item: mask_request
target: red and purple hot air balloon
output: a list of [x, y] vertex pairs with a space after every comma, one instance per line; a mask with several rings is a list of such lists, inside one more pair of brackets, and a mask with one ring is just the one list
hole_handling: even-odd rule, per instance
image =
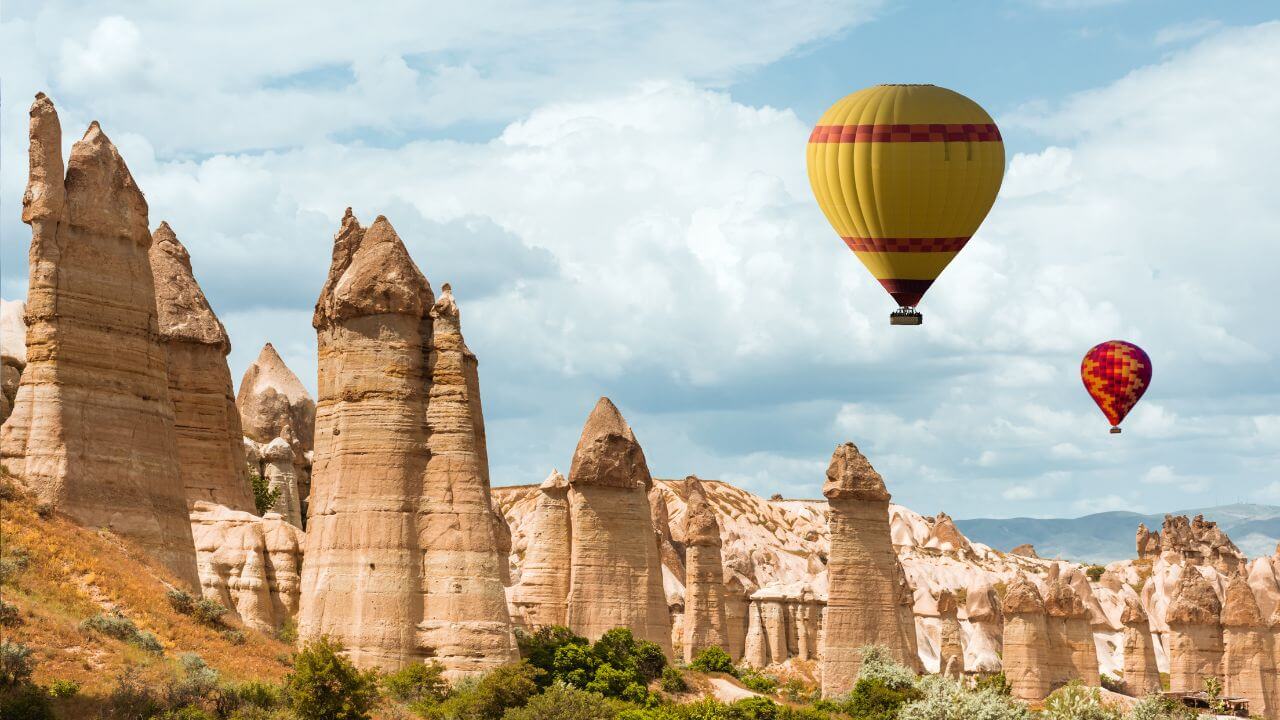
[[1121, 433], [1119, 425], [1149, 387], [1152, 375], [1152, 367], [1149, 355], [1135, 344], [1120, 340], [1111, 340], [1096, 345], [1085, 354], [1081, 366], [1081, 375], [1085, 388], [1111, 424], [1111, 433]]

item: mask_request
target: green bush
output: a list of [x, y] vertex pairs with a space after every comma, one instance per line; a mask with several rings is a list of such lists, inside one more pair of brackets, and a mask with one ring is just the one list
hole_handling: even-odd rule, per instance
[[1122, 714], [1118, 709], [1102, 701], [1100, 689], [1084, 687], [1079, 681], [1073, 681], [1067, 685], [1051, 693], [1044, 703], [1042, 714], [1043, 720], [1121, 720]]
[[384, 694], [393, 699], [408, 703], [427, 703], [432, 704], [442, 701], [449, 695], [450, 689], [449, 683], [443, 678], [444, 666], [437, 661], [426, 663], [415, 663], [383, 676], [380, 681]]
[[63, 679], [56, 679], [49, 685], [48, 692], [51, 697], [61, 699], [75, 696], [80, 691], [80, 684], [75, 681]]
[[736, 677], [738, 673], [728, 653], [718, 646], [712, 646], [701, 651], [688, 666], [692, 669], [704, 673], [716, 672], [729, 674]]
[[979, 718], [983, 720], [1032, 720], [1032, 716], [1026, 706], [991, 690], [969, 691], [954, 681], [940, 676], [927, 676], [919, 680], [917, 686], [923, 697], [904, 706], [899, 711], [898, 720], [973, 720]]
[[0, 689], [0, 718], [7, 720], [55, 720], [51, 702], [47, 694], [37, 686], [29, 684], [13, 687]]
[[613, 706], [600, 694], [581, 690], [563, 683], [554, 683], [540, 694], [532, 698], [523, 707], [508, 709], [502, 716], [502, 720], [615, 720], [617, 713]]
[[25, 644], [5, 640], [0, 643], [0, 687], [15, 687], [27, 683], [32, 675], [36, 663], [32, 656], [32, 651]]
[[687, 692], [689, 687], [680, 670], [672, 666], [664, 667], [661, 675], [660, 684], [662, 691], [670, 693], [680, 693]]
[[0, 599], [0, 626], [13, 627], [21, 624], [22, 620], [17, 606]]
[[302, 720], [367, 720], [378, 699], [376, 673], [358, 670], [349, 660], [339, 654], [343, 647], [325, 636], [306, 644], [296, 655], [293, 671], [285, 678], [285, 693], [290, 709]]
[[737, 674], [741, 682], [748, 688], [755, 692], [765, 694], [772, 694], [777, 690], [778, 684], [777, 679], [770, 675], [765, 674], [756, 669], [748, 667], [744, 667], [739, 669]]
[[739, 700], [728, 706], [727, 717], [733, 720], [777, 720], [780, 708], [777, 704], [766, 698], [760, 697], [753, 697]]
[[1093, 582], [1099, 581], [1105, 572], [1105, 567], [1100, 565], [1094, 564], [1086, 568], [1085, 572], [1089, 580]]
[[[574, 643], [564, 645], [556, 649], [550, 675], [556, 680], [584, 689], [592, 679], [600, 663], [587, 645]], [[542, 676], [545, 682], [547, 676]]]
[[163, 647], [156, 635], [147, 631], [138, 631], [130, 641], [134, 645], [148, 652], [155, 654], [163, 654]]
[[614, 667], [606, 661], [598, 667], [593, 678], [586, 686], [586, 690], [597, 693], [607, 697], [622, 697], [632, 684], [638, 684], [636, 680], [637, 676], [633, 671]]
[[981, 676], [976, 680], [974, 689], [978, 691], [990, 691], [998, 695], [1007, 696], [1012, 696], [1012, 687], [1003, 671], [995, 674]]
[[876, 680], [880, 681], [886, 688], [898, 690], [913, 686], [918, 678], [911, 670], [900, 664], [895, 660], [887, 647], [880, 645], [870, 645], [859, 648], [862, 663], [858, 675], [859, 679]]
[[164, 651], [158, 639], [153, 633], [139, 630], [133, 621], [123, 615], [118, 610], [107, 614], [101, 614], [95, 615], [82, 621], [79, 626], [82, 631], [89, 632], [95, 632], [109, 637], [127, 642], [149, 652], [160, 654]]
[[101, 715], [108, 718], [120, 718], [129, 720], [151, 718], [163, 711], [164, 706], [157, 694], [139, 679], [137, 666], [127, 666], [117, 677], [115, 685], [103, 704]]
[[458, 683], [450, 697], [438, 705], [424, 710], [422, 716], [433, 720], [500, 720], [508, 709], [524, 707], [539, 690], [537, 682], [544, 672], [526, 662], [502, 666], [485, 674], [478, 681]]
[[6, 583], [13, 579], [16, 575], [23, 571], [28, 567], [30, 560], [29, 554], [24, 547], [10, 546], [7, 553], [7, 557], [0, 558], [0, 583]]
[[923, 694], [913, 686], [891, 687], [880, 677], [860, 677], [851, 693], [839, 702], [841, 710], [861, 720], [897, 720], [900, 709], [908, 703], [922, 698]]
[[249, 478], [257, 515], [261, 516], [273, 509], [280, 497], [282, 492], [280, 488], [272, 489], [268, 480], [262, 477], [259, 473], [251, 472]]
[[280, 688], [274, 684], [258, 681], [250, 681], [226, 689], [235, 696], [237, 708], [252, 707], [267, 710], [274, 709], [282, 704], [282, 693]]
[[517, 629], [516, 636], [521, 656], [533, 666], [545, 670], [544, 682], [551, 684], [550, 674], [553, 670], [553, 663], [558, 650], [562, 647], [571, 645], [589, 647], [591, 643], [585, 638], [577, 635], [563, 625], [539, 626], [534, 632], [530, 633]]
[[159, 715], [155, 716], [155, 720], [218, 720], [214, 715], [197, 706], [184, 706], [167, 710]]
[[242, 645], [246, 643], [246, 636], [243, 631], [236, 629], [226, 629], [220, 632], [220, 635], [232, 645]]
[[184, 590], [177, 588], [168, 590], [166, 594], [166, 599], [173, 610], [181, 614], [188, 615], [192, 615], [195, 609], [196, 599], [189, 593]]
[[275, 634], [277, 640], [292, 645], [296, 643], [298, 638], [296, 623], [292, 618], [288, 618], [282, 624]]
[[190, 705], [199, 705], [204, 701], [212, 698], [219, 689], [219, 673], [204, 662], [197, 654], [188, 652], [178, 657], [183, 676], [170, 679], [165, 688], [165, 702], [171, 708], [180, 708]]
[[1136, 703], [1125, 720], [1194, 720], [1199, 716], [1196, 712], [1175, 700], [1157, 695], [1149, 695]]
[[214, 600], [206, 599], [200, 599], [194, 605], [192, 614], [201, 623], [212, 626], [221, 624], [221, 618], [229, 612], [227, 608]]

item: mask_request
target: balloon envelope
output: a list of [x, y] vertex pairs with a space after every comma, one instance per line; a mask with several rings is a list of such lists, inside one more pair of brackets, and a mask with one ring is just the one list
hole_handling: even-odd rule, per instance
[[1111, 340], [1096, 345], [1085, 354], [1081, 366], [1081, 376], [1086, 389], [1113, 427], [1112, 432], [1119, 432], [1119, 425], [1148, 389], [1152, 376], [1152, 366], [1149, 356], [1138, 346], [1125, 341]]
[[813, 129], [807, 148], [808, 174], [816, 200], [836, 232], [883, 287], [904, 308], [916, 306], [930, 286], [974, 234], [994, 203], [1004, 173], [1004, 148], [998, 128], [983, 108], [959, 93], [932, 85], [879, 85], [853, 93], [831, 106]]

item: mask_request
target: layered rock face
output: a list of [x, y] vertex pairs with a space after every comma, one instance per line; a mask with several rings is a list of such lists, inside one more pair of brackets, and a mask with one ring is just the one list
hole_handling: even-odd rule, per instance
[[23, 302], [0, 300], [0, 424], [10, 416], [20, 382], [21, 374], [26, 364], [25, 338], [26, 326], [23, 317], [25, 306]]
[[457, 310], [447, 292], [439, 303], [388, 221], [381, 216], [365, 231], [348, 210], [335, 240], [333, 261], [312, 321], [318, 332], [320, 398], [317, 405], [316, 444], [298, 630], [304, 638], [326, 634], [343, 641], [356, 664], [391, 669], [435, 656], [454, 677], [506, 663], [517, 657], [499, 571], [500, 551], [491, 514], [478, 399], [472, 396], [474, 364], [457, 330]]
[[683, 533], [685, 548], [685, 578], [683, 652], [686, 663], [690, 662], [703, 650], [710, 647], [726, 648], [723, 572], [720, 529], [714, 510], [708, 501], [700, 480], [691, 476], [685, 480], [686, 500]]
[[310, 492], [316, 410], [315, 403], [297, 376], [289, 369], [271, 343], [267, 343], [242, 377], [236, 401], [239, 408], [249, 469], [268, 481], [270, 486], [282, 492], [275, 509], [300, 527], [306, 516], [306, 503]]
[[1141, 697], [1160, 688], [1160, 680], [1154, 645], [1147, 615], [1136, 595], [1128, 595], [1125, 599], [1125, 607], [1121, 618], [1124, 626], [1123, 669], [1122, 677], [1127, 693], [1135, 697]]
[[1189, 565], [1183, 569], [1165, 617], [1169, 630], [1166, 634], [1166, 649], [1169, 659], [1170, 691], [1197, 691], [1203, 689], [1203, 680], [1207, 677], [1221, 677], [1222, 662], [1224, 647], [1220, 622], [1221, 604], [1211, 585], [1195, 567]]
[[1055, 677], [1052, 665], [1062, 663], [1053, 657], [1044, 601], [1035, 585], [1020, 574], [1008, 585], [1002, 608], [1004, 617], [1003, 670], [1011, 686], [1013, 696], [1021, 700], [1032, 701], [1043, 699], [1053, 690]]
[[300, 578], [303, 555], [303, 533], [276, 513], [268, 513], [260, 518], [249, 513], [198, 500], [193, 506], [190, 516], [198, 557], [198, 567], [204, 596], [217, 601], [229, 609], [248, 627], [267, 632], [273, 632], [295, 616], [299, 608]]
[[1274, 718], [1280, 715], [1277, 692], [1278, 677], [1272, 650], [1274, 640], [1269, 631], [1251, 589], [1243, 577], [1237, 575], [1232, 577], [1227, 586], [1222, 610], [1223, 640], [1222, 675], [1225, 695], [1248, 698], [1250, 714], [1267, 718]]
[[1225, 574], [1240, 572], [1245, 565], [1246, 557], [1215, 523], [1204, 519], [1203, 515], [1198, 515], [1189, 521], [1186, 516], [1166, 515], [1162, 529], [1158, 535], [1161, 557], [1168, 562], [1210, 566]]
[[163, 221], [152, 237], [149, 259], [155, 288], [159, 330], [166, 352], [169, 392], [174, 408], [179, 465], [189, 507], [199, 500], [223, 505], [234, 510], [253, 512], [255, 508], [247, 476], [241, 428], [226, 357], [232, 347], [224, 327], [217, 318], [194, 277], [189, 254], [168, 224]]
[[512, 605], [517, 623], [529, 628], [551, 625], [564, 625], [571, 563], [572, 534], [568, 498], [568, 482], [559, 471], [554, 470], [539, 487], [537, 500], [530, 519], [531, 528], [519, 584], [513, 590]]
[[945, 589], [940, 595], [937, 602], [940, 635], [939, 672], [947, 677], [958, 678], [963, 674], [965, 666], [961, 627], [958, 618], [958, 608], [954, 595]]
[[0, 444], [0, 460], [42, 499], [90, 527], [108, 527], [136, 541], [186, 583], [197, 587], [195, 554], [179, 468], [173, 405], [170, 401], [165, 352], [157, 323], [155, 290], [147, 252], [151, 244], [146, 202], [119, 153], [95, 121], [73, 148], [64, 177], [59, 122], [52, 103], [41, 93], [30, 110], [30, 179], [23, 200], [23, 220], [32, 227], [26, 345], [27, 363]]
[[571, 576], [566, 611], [566, 625], [592, 641], [613, 627], [629, 627], [638, 638], [653, 641], [671, 655], [671, 618], [664, 590], [660, 552], [654, 532], [648, 494], [652, 481], [642, 449], [633, 433], [611, 401], [602, 397], [588, 418], [575, 451], [570, 472], [569, 506], [573, 537], [571, 552]]
[[913, 668], [919, 663], [912, 649], [915, 627], [905, 627], [898, 609], [901, 595], [898, 560], [893, 547], [888, 519], [890, 496], [881, 477], [851, 442], [838, 447], [832, 457], [823, 491], [828, 500], [831, 550], [828, 568], [828, 599], [824, 632], [822, 694], [828, 697], [848, 692], [853, 688], [861, 662], [859, 647], [871, 644], [885, 645], [897, 660]]
[[1043, 671], [1050, 679], [1055, 688], [1072, 680], [1080, 680], [1085, 686], [1096, 686], [1100, 684], [1098, 659], [1090, 621], [1090, 616], [1083, 599], [1062, 572], [1059, 565], [1055, 565], [1047, 584], [1043, 599], [1046, 612], [1050, 643], [1049, 663]]
[[[432, 321], [431, 348], [427, 363], [431, 383], [427, 406], [427, 445], [429, 453], [418, 521], [418, 536], [422, 544], [425, 612], [420, 626], [421, 638], [436, 651], [436, 657], [454, 672], [481, 672], [519, 659], [507, 607], [504, 585], [510, 541], [505, 522], [493, 515], [476, 357], [467, 347], [461, 333], [459, 311], [447, 282], [429, 312]], [[506, 533], [506, 552], [502, 548], [502, 534]]]

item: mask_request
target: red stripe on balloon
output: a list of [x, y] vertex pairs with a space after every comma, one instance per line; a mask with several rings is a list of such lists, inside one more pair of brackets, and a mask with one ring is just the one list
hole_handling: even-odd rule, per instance
[[841, 238], [853, 252], [959, 252], [971, 238], [967, 237], [932, 238], [871, 238], [843, 237]]
[[976, 142], [1001, 142], [1002, 138], [996, 124], [861, 124], [857, 125], [817, 125], [811, 133], [810, 143], [904, 142], [948, 142], [953, 141]]

